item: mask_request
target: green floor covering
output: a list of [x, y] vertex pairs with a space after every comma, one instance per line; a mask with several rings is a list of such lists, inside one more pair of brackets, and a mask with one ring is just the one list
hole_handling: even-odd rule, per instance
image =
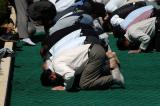
[[[23, 46], [21, 50], [17, 50], [16, 56], [14, 64], [14, 71], [12, 85], [10, 102], [10, 106], [160, 106], [160, 53], [151, 53], [135, 54], [137, 55], [132, 54], [128, 54], [127, 51], [119, 51], [116, 49], [113, 37], [111, 37], [110, 42], [112, 47], [114, 51], [117, 51], [119, 58], [121, 62], [122, 73], [124, 74], [126, 85], [126, 89], [112, 89], [101, 91], [98, 90], [94, 91], [82, 91], [73, 93], [64, 91], [50, 91], [51, 88], [47, 88], [40, 85], [39, 77], [41, 72], [41, 68], [40, 68], [42, 61], [39, 55], [40, 42], [34, 47], [28, 46]], [[18, 47], [23, 45], [20, 43], [18, 43]]]

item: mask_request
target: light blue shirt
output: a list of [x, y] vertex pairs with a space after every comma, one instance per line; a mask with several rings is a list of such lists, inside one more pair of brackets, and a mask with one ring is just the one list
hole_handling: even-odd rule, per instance
[[139, 16], [144, 13], [148, 11], [153, 9], [154, 8], [151, 4], [150, 6], [145, 6], [137, 9], [131, 12], [124, 20], [124, 21], [121, 22], [120, 25], [122, 29], [126, 30], [129, 25], [130, 24], [135, 20], [139, 19], [138, 18], [138, 17], [142, 19], [143, 17], [147, 17], [146, 16], [140, 17]]

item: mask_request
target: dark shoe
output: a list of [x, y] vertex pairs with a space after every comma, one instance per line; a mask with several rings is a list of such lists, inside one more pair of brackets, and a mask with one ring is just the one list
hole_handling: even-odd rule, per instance
[[0, 59], [3, 58], [10, 57], [14, 57], [15, 55], [14, 51], [13, 51], [8, 48], [4, 48], [0, 49]]
[[5, 33], [7, 34], [4, 34], [0, 36], [0, 40], [7, 42], [15, 42], [19, 40], [19, 38], [17, 34]]

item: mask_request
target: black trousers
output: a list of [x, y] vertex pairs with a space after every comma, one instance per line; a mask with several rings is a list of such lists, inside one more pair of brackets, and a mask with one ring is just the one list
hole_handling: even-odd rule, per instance
[[156, 18], [155, 29], [155, 35], [150, 41], [149, 45], [145, 51], [143, 52], [150, 52], [154, 50], [152, 49], [154, 49], [159, 52], [160, 52], [160, 18], [158, 17]]
[[157, 16], [155, 27], [155, 31], [156, 29], [155, 34], [155, 47], [156, 51], [160, 52], [160, 18], [158, 17]]

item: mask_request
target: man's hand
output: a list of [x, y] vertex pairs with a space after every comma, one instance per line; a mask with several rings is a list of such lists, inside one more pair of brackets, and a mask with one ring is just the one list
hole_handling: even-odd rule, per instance
[[132, 54], [136, 54], [141, 52], [141, 50], [139, 49], [137, 50], [131, 50], [127, 53]]
[[63, 86], [56, 86], [52, 88], [52, 90], [56, 90], [61, 91], [65, 90], [65, 87]]

